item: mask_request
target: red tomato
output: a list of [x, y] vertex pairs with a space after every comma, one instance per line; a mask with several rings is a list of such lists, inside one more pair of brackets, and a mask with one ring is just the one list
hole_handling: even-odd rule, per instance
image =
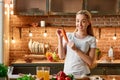
[[63, 77], [58, 76], [57, 79], [58, 80], [65, 80], [65, 78]]
[[71, 78], [70, 77], [66, 77], [65, 80], [71, 80]]
[[52, 56], [48, 56], [48, 60], [52, 62], [53, 60]]
[[61, 71], [57, 74], [61, 77], [64, 77], [65, 79], [66, 75], [63, 71]]

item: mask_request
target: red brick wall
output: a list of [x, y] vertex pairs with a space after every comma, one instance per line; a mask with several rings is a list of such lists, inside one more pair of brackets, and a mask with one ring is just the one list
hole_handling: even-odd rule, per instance
[[[45, 28], [37, 27], [30, 27], [31, 32], [32, 30], [33, 35], [32, 39], [34, 40], [32, 41], [37, 41], [45, 43], [49, 43], [53, 51], [57, 46], [57, 37], [55, 33], [56, 29], [62, 26], [64, 26], [65, 30], [70, 32], [74, 31], [75, 27], [75, 16], [15, 16], [15, 15], [10, 17], [10, 27], [11, 27], [10, 31], [10, 35], [11, 37], [12, 28], [13, 26], [13, 35], [16, 42], [15, 44], [10, 43], [10, 61], [11, 61], [15, 60], [19, 58], [23, 58], [25, 54], [29, 54], [30, 52], [28, 48], [28, 44], [30, 37], [28, 36], [29, 32], [29, 28], [26, 28], [29, 27], [24, 25], [26, 24], [38, 23], [42, 20], [45, 20], [46, 22], [46, 28], [48, 35], [48, 37], [46, 38], [43, 37], [44, 29]], [[107, 53], [109, 48], [111, 45], [113, 46], [116, 57], [114, 58], [120, 58], [120, 31], [119, 33], [120, 27], [120, 16], [94, 16], [92, 20], [92, 24], [94, 28], [94, 32], [96, 37], [97, 37], [98, 41], [97, 46], [102, 52], [102, 54]], [[117, 40], [113, 40], [112, 38], [114, 34], [115, 30], [115, 27], [117, 27], [116, 30], [117, 36]], [[24, 28], [21, 28], [21, 39], [20, 37], [19, 28], [16, 27], [21, 27], [19, 26], [26, 27]], [[99, 32], [99, 27], [101, 30], [100, 34]]]

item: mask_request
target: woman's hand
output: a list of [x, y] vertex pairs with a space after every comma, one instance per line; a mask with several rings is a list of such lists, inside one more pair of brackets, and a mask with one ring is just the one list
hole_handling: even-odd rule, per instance
[[62, 29], [57, 29], [56, 33], [58, 37], [58, 38], [62, 38], [63, 36], [61, 30]]
[[73, 41], [69, 41], [68, 44], [69, 48], [70, 46], [75, 52], [77, 49], [77, 47], [76, 47], [74, 42]]

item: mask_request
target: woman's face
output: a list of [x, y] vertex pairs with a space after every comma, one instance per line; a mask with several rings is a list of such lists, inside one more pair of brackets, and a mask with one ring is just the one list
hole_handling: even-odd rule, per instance
[[80, 14], [76, 15], [76, 27], [78, 30], [79, 31], [86, 31], [87, 28], [90, 23], [89, 21], [84, 14]]

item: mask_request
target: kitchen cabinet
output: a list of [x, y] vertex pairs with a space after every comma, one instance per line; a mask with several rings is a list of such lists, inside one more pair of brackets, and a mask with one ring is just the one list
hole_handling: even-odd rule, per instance
[[119, 10], [119, 7], [118, 7], [120, 4], [119, 5], [119, 0], [85, 0], [84, 5], [84, 9], [86, 9], [92, 13], [92, 14], [101, 15], [114, 15], [118, 14]]
[[75, 15], [76, 13], [77, 12], [82, 9], [85, 9], [89, 11], [94, 15], [119, 15], [120, 13], [120, 0], [15, 0], [13, 1], [14, 7], [14, 14], [19, 15]]
[[68, 15], [73, 14], [73, 15], [77, 13], [75, 12], [77, 12], [82, 9], [83, 9], [83, 0], [49, 0], [49, 7], [50, 5], [49, 9], [50, 15], [63, 15], [67, 14]]
[[98, 63], [96, 67], [92, 69], [91, 70], [91, 75], [120, 75], [120, 63]]
[[48, 5], [47, 4], [48, 0], [15, 0], [13, 1], [14, 7], [14, 14], [17, 15], [46, 15], [48, 12]]
[[73, 14], [82, 9], [83, 9], [83, 0], [14, 0], [14, 14], [17, 15], [63, 15], [65, 14], [70, 15], [68, 14]]
[[49, 63], [16, 63], [18, 64], [14, 63], [10, 65], [14, 67], [12, 74], [15, 75], [20, 74], [18, 73], [29, 74], [30, 73], [34, 75], [36, 74], [36, 68], [37, 66], [46, 67], [50, 67], [50, 73], [51, 75], [54, 74], [58, 73], [59, 71], [63, 70], [64, 64], [65, 63], [56, 63], [53, 62]]
[[[35, 75], [36, 73], [36, 67], [39, 66], [45, 66], [50, 67], [50, 73], [51, 75], [54, 74], [58, 73], [60, 70], [63, 70], [64, 64], [65, 63], [56, 63], [52, 62], [54, 63], [16, 63], [18, 64], [14, 63], [10, 65], [14, 67], [12, 74], [14, 75], [15, 73], [15, 75], [20, 73], [27, 74], [31, 73], [31, 74]], [[98, 64], [95, 68], [91, 69], [91, 75], [120, 75], [120, 64], [115, 63], [117, 64], [107, 64], [103, 63], [105, 64]]]

